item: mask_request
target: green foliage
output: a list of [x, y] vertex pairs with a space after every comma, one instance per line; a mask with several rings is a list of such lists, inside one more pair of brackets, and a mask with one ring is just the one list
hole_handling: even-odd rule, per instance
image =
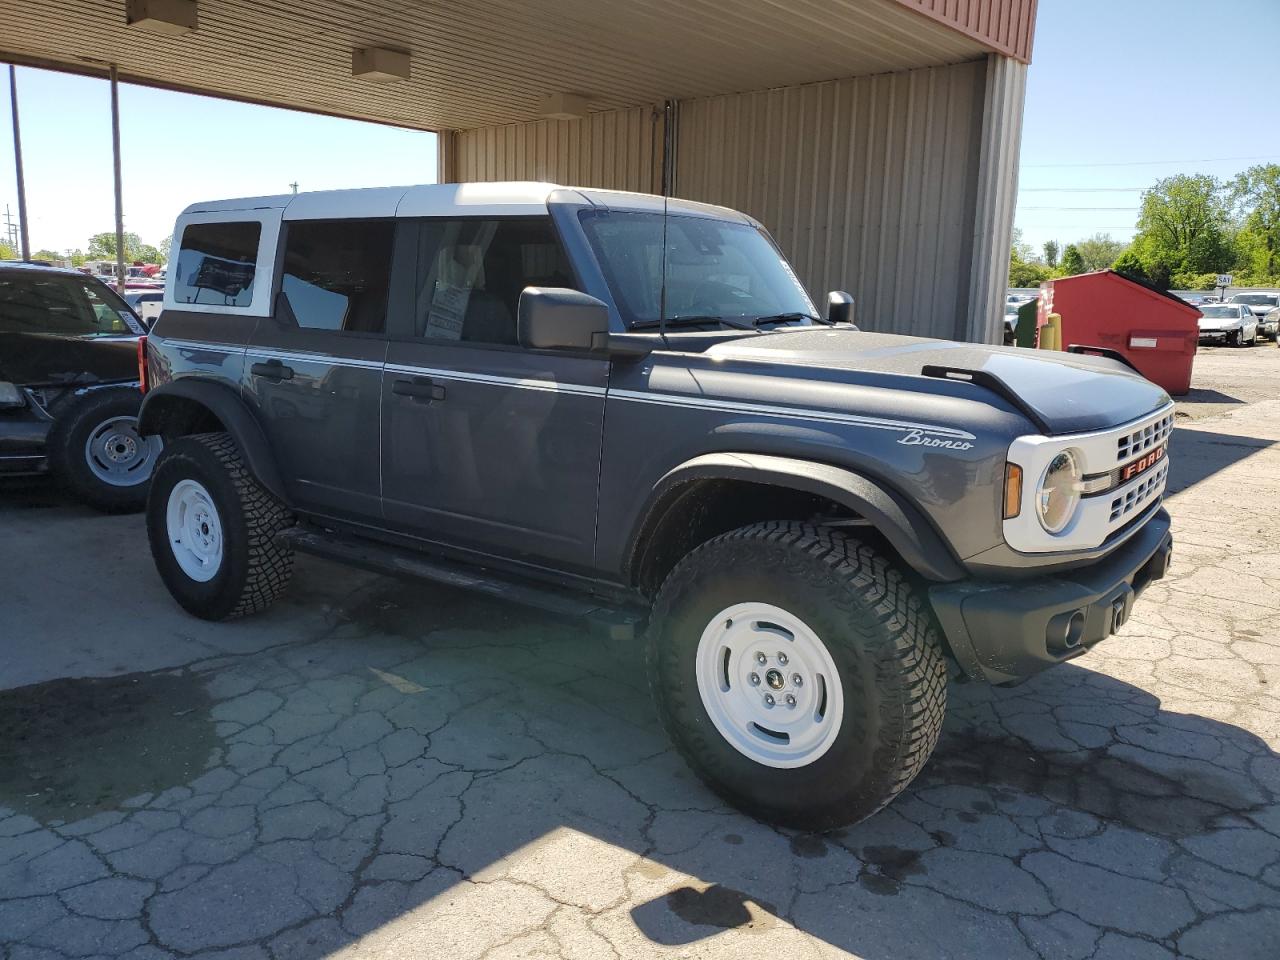
[[1171, 288], [1179, 290], [1213, 290], [1216, 286], [1217, 273], [1204, 273], [1200, 274], [1180, 272], [1172, 274], [1171, 281]]
[[1087, 271], [1081, 252], [1075, 244], [1068, 244], [1063, 250], [1060, 268], [1061, 276], [1073, 276]]
[[[136, 233], [126, 232], [124, 236], [124, 259], [127, 264], [139, 261], [150, 263], [160, 263], [157, 247], [144, 244]], [[116, 256], [116, 235], [114, 231], [97, 233], [89, 238], [88, 249], [88, 259], [113, 260]]]
[[1009, 280], [1009, 286], [1016, 288], [1026, 288], [1037, 287], [1040, 283], [1053, 277], [1054, 273], [1047, 265], [1034, 261], [1011, 261]]
[[1148, 277], [1141, 259], [1132, 246], [1118, 256], [1111, 266], [1114, 271], [1123, 275], [1147, 283]]
[[53, 262], [60, 261], [64, 259], [63, 255], [54, 251], [46, 249], [36, 251], [32, 253], [32, 259], [37, 260], [43, 260]]
[[1137, 225], [1139, 232], [1134, 244], [1148, 274], [1154, 278], [1160, 274], [1217, 272], [1227, 270], [1235, 257], [1229, 234], [1230, 205], [1225, 186], [1213, 176], [1179, 174], [1159, 180], [1143, 194]]
[[1079, 241], [1074, 245], [1081, 257], [1085, 272], [1104, 269], [1110, 266], [1123, 251], [1127, 245], [1111, 238], [1109, 234], [1099, 233], [1090, 238]]
[[1280, 277], [1280, 164], [1271, 163], [1252, 167], [1237, 176], [1231, 183], [1231, 197], [1239, 217], [1241, 228], [1236, 238], [1236, 269], [1243, 274], [1269, 278]]
[[1050, 240], [1043, 243], [1044, 262], [1051, 268], [1056, 268], [1058, 261], [1060, 249], [1056, 240]]
[[10, 260], [17, 259], [17, 252], [13, 246], [6, 242], [0, 241], [0, 260]]

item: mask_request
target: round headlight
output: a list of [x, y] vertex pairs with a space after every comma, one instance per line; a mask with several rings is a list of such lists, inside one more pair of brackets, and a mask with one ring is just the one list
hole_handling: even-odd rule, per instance
[[1036, 504], [1039, 520], [1046, 531], [1052, 534], [1058, 534], [1068, 525], [1075, 513], [1080, 501], [1079, 484], [1083, 477], [1077, 456], [1069, 449], [1056, 455], [1045, 471], [1037, 491]]

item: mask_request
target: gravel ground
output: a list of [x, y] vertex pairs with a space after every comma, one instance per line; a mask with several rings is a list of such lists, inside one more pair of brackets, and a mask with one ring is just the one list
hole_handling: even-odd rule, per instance
[[669, 749], [652, 712], [636, 645], [590, 636], [576, 625], [423, 584], [406, 584], [304, 559], [287, 599], [263, 617], [217, 626], [184, 617], [164, 592], [151, 566], [140, 518], [96, 516], [40, 485], [8, 485], [0, 495], [0, 955], [7, 960], [84, 957], [320, 958], [717, 957], [1011, 958], [1275, 958], [1280, 955], [1280, 605], [1274, 572], [1280, 560], [1269, 506], [1280, 471], [1275, 417], [1280, 351], [1269, 345], [1251, 350], [1204, 349], [1173, 443], [1171, 507], [1177, 541], [1173, 574], [1144, 595], [1122, 633], [1086, 656], [1011, 690], [953, 684], [948, 725], [934, 760], [904, 796], [867, 823], [823, 838], [775, 830], [727, 809], [701, 787]]

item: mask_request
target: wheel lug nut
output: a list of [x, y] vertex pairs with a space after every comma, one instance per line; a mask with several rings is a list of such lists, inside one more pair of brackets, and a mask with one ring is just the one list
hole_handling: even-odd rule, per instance
[[794, 685], [798, 687], [803, 686], [803, 679], [801, 675], [796, 673], [792, 675], [792, 681]]
[[775, 699], [772, 694], [766, 694], [764, 699], [766, 704], [771, 707], [775, 705]]
[[763, 665], [767, 662], [766, 656], [762, 653], [756, 653], [756, 660], [758, 664]]
[[795, 707], [796, 703], [796, 699], [794, 695], [787, 694], [785, 701], [788, 707]]
[[779, 653], [777, 659], [780, 664], [785, 665], [788, 663], [788, 659], [785, 653]]
[[749, 679], [751, 684], [758, 686], [761, 682], [760, 678], [758, 674], [753, 672], [750, 675]]

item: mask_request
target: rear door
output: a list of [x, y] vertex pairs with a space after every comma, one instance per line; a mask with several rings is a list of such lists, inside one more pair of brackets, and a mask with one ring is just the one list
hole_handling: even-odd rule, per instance
[[573, 287], [577, 282], [549, 217], [427, 219], [405, 225], [417, 231], [410, 241], [414, 263], [413, 308], [393, 332], [384, 375], [382, 453], [385, 515], [389, 524], [428, 540], [536, 563], [585, 568], [591, 565], [608, 362], [597, 357], [523, 349], [516, 342], [516, 313], [520, 293], [526, 286]]
[[286, 220], [282, 226], [279, 288], [271, 315], [261, 320], [251, 338], [246, 358], [246, 394], [257, 410], [290, 497], [299, 508], [339, 518], [373, 523], [381, 520], [379, 442], [381, 375], [387, 347], [386, 324], [395, 220]]

